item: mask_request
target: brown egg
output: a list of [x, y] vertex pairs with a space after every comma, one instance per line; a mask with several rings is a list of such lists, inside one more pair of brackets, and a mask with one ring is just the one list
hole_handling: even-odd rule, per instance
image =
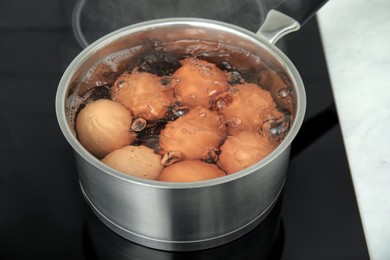
[[143, 118], [147, 120], [154, 120], [163, 118], [167, 112], [170, 105], [175, 102], [172, 89], [162, 84], [161, 78], [153, 74], [145, 72], [139, 72], [133, 69], [132, 73], [125, 73], [118, 78], [114, 84], [111, 91], [111, 96], [113, 100], [122, 104], [133, 113], [134, 116]]
[[100, 99], [86, 105], [79, 113], [76, 119], [76, 130], [78, 138], [82, 145], [94, 155], [99, 158], [103, 157], [114, 150], [122, 147], [131, 143], [135, 140], [136, 134], [129, 129], [132, 122], [132, 117], [130, 112], [122, 105], [113, 101], [105, 99]]
[[198, 107], [190, 110], [188, 113], [174, 121], [169, 122], [161, 132], [160, 135], [160, 146], [162, 150], [161, 153], [171, 152], [175, 152], [181, 156], [181, 159], [206, 159], [211, 150], [217, 149], [226, 137], [226, 127], [222, 117], [215, 112], [202, 107]]
[[203, 60], [201, 60], [194, 58], [188, 58], [181, 61], [182, 65], [172, 76], [171, 85], [174, 85], [175, 95], [178, 101], [192, 108], [199, 106], [207, 108], [209, 107], [209, 103], [211, 98], [220, 93], [226, 91], [229, 87], [228, 81], [229, 81], [228, 73], [219, 69], [216, 65]]
[[197, 160], [184, 160], [186, 161], [181, 161], [173, 164], [165, 168], [161, 174], [158, 180], [162, 181], [171, 182], [190, 182], [206, 180], [212, 179], [220, 177], [225, 176], [225, 173], [221, 170], [214, 164], [210, 164]]
[[228, 137], [224, 144], [220, 148], [221, 152], [217, 164], [222, 169], [228, 174], [234, 173], [244, 169], [258, 162], [265, 157], [275, 149], [276, 144], [272, 143], [266, 138], [260, 134], [256, 132], [252, 131], [242, 131], [236, 135]]
[[122, 148], [115, 150], [107, 155], [102, 159], [102, 162], [113, 168], [126, 174], [142, 178], [156, 180], [159, 176], [164, 168], [161, 164], [161, 155], [155, 154], [152, 149], [142, 145], [143, 146], [126, 146]]
[[228, 135], [234, 135], [245, 130], [256, 130], [260, 129], [265, 121], [275, 118], [279, 118], [283, 116], [283, 114], [277, 110], [276, 105], [269, 92], [261, 88], [255, 84], [248, 83], [244, 84], [237, 84], [230, 88], [228, 92], [223, 93], [213, 99], [212, 109], [218, 111], [224, 118], [227, 122], [228, 130]]

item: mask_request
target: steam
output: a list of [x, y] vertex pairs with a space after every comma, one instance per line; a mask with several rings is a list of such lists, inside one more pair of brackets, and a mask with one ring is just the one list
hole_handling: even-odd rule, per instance
[[193, 17], [211, 19], [225, 22], [237, 25], [252, 31], [256, 31], [264, 20], [268, 9], [268, 1], [256, 0], [195, 0], [125, 0], [78, 0], [75, 7], [73, 15], [73, 26], [76, 38], [83, 47], [96, 40], [106, 34], [123, 27], [133, 24], [149, 20], [174, 17]]

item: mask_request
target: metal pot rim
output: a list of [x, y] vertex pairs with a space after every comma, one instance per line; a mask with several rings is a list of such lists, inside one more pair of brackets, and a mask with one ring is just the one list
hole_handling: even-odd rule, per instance
[[[167, 189], [186, 189], [207, 187], [216, 185], [220, 185], [241, 178], [270, 163], [278, 157], [284, 150], [288, 148], [298, 132], [303, 120], [306, 107], [306, 97], [303, 82], [297, 70], [293, 64], [282, 51], [269, 42], [266, 38], [240, 27], [230, 24], [214, 20], [199, 18], [165, 18], [138, 23], [122, 28], [106, 35], [91, 44], [78, 55], [70, 64], [64, 73], [60, 81], [57, 91], [55, 104], [57, 119], [61, 129], [65, 137], [77, 153], [91, 164], [108, 174], [128, 182], [132, 182], [141, 185]], [[144, 179], [125, 174], [109, 167], [96, 158], [85, 149], [78, 141], [71, 131], [66, 119], [65, 108], [65, 97], [74, 72], [89, 58], [91, 54], [103, 47], [109, 45], [112, 40], [117, 39], [148, 28], [153, 29], [160, 27], [172, 25], [185, 25], [216, 29], [232, 33], [256, 43], [258, 45], [265, 45], [268, 51], [284, 65], [286, 70], [291, 77], [294, 86], [297, 93], [297, 108], [294, 121], [285, 139], [270, 154], [260, 161], [253, 165], [236, 173], [215, 179], [202, 181], [181, 183], [166, 182]]]

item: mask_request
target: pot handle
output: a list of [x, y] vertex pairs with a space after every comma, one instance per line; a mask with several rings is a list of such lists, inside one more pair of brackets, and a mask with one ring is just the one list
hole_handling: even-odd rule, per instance
[[265, 21], [260, 28], [256, 33], [256, 34], [266, 38], [271, 44], [275, 44], [280, 38], [289, 33], [296, 31], [314, 15], [328, 0], [284, 0], [277, 6], [269, 11], [265, 20]]

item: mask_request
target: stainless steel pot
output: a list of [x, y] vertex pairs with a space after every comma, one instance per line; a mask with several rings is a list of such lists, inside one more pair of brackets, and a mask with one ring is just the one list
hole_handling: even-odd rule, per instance
[[[188, 18], [174, 18], [149, 21], [127, 27], [114, 32], [93, 43], [77, 56], [65, 72], [59, 84], [56, 100], [56, 110], [59, 124], [66, 138], [74, 149], [81, 188], [86, 200], [99, 218], [115, 232], [132, 241], [149, 247], [166, 250], [195, 250], [213, 247], [233, 240], [248, 232], [263, 220], [272, 209], [283, 187], [289, 160], [290, 145], [302, 124], [305, 110], [305, 93], [303, 83], [297, 70], [290, 61], [274, 44], [284, 34], [299, 29], [300, 23], [278, 11], [273, 10], [268, 13], [266, 21], [256, 34], [236, 26], [211, 20]], [[74, 130], [74, 102], [87, 90], [96, 86], [89, 78], [95, 69], [109, 60], [108, 56], [119, 52], [124, 55], [116, 57], [117, 63], [111, 72], [119, 74], [123, 64], [134, 62], [141, 53], [152, 51], [156, 48], [175, 52], [208, 53], [223, 51], [231, 53], [229, 65], [258, 72], [267, 68], [276, 72], [284, 79], [289, 93], [287, 98], [277, 99], [277, 95], [283, 86], [265, 86], [277, 100], [279, 106], [290, 111], [294, 117], [289, 133], [278, 147], [264, 159], [252, 166], [237, 173], [220, 178], [206, 181], [189, 183], [171, 183], [146, 180], [124, 174], [105, 165], [89, 153], [77, 140]], [[212, 43], [201, 49], [189, 48], [187, 43], [195, 41]], [[129, 48], [133, 48], [131, 52], [126, 52]]]

